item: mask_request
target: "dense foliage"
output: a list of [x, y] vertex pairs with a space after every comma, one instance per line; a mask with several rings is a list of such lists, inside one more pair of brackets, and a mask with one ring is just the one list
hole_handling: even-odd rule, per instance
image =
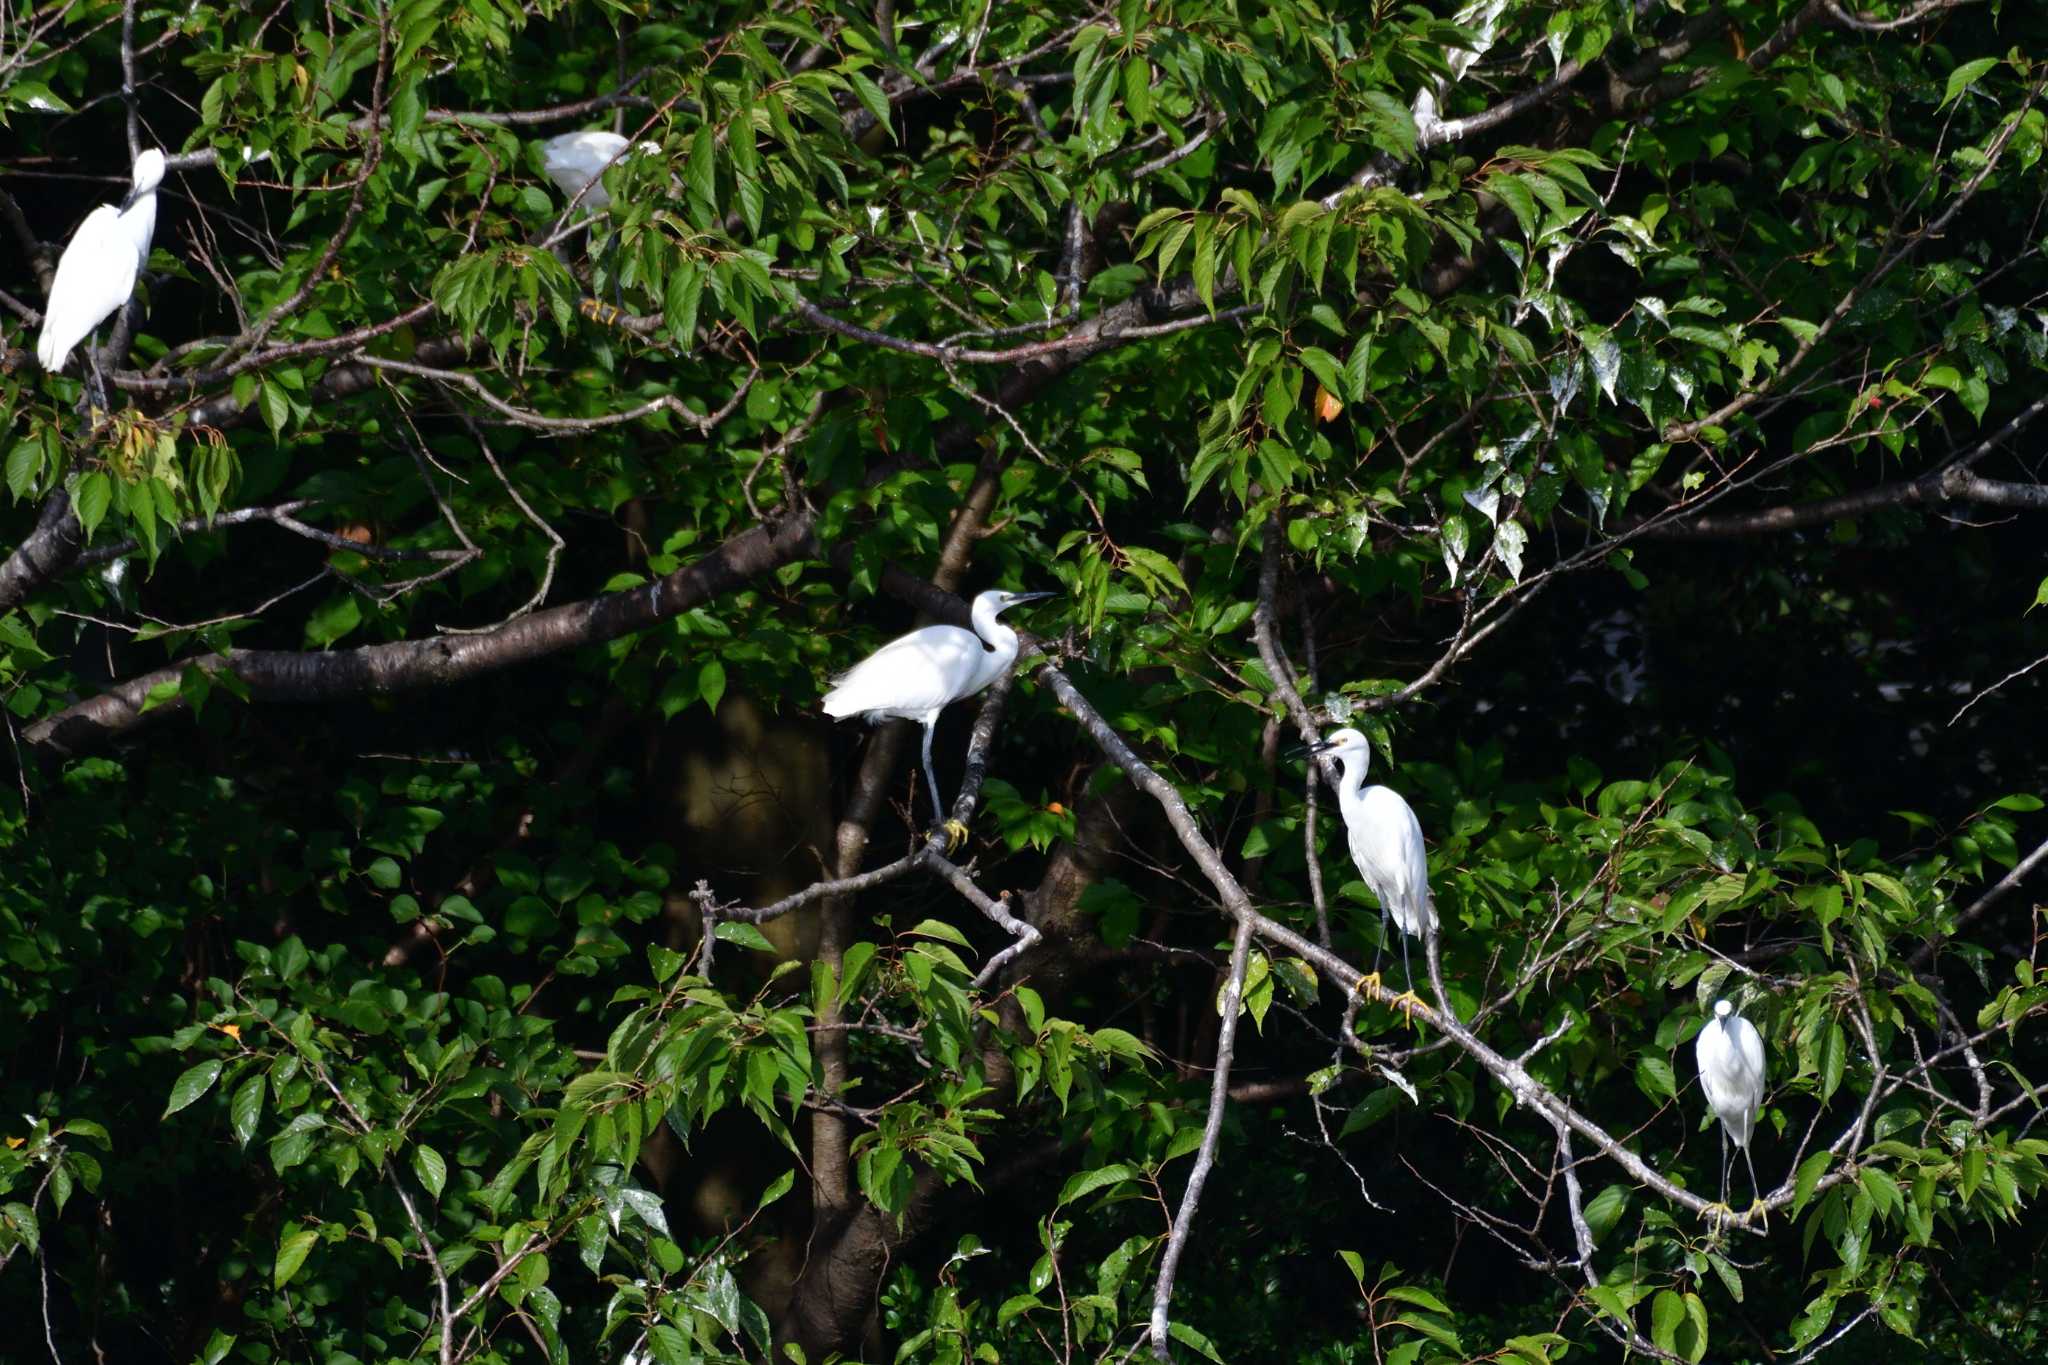
[[[2042, 857], [2041, 389], [2048, 366], [2047, 24], [2030, 5], [1894, 0], [1066, 4], [286, 0], [276, 5], [0, 2], [0, 344], [7, 510], [0, 512], [0, 698], [20, 778], [0, 785], [0, 1304], [9, 1358], [235, 1361], [1244, 1360], [2032, 1360], [2048, 1348], [2048, 1136], [2036, 1133], [2048, 989], [2029, 874]], [[939, 727], [939, 778], [971, 838], [929, 837], [914, 734], [829, 727], [815, 709], [829, 677], [899, 630], [990, 585], [1061, 592], [1020, 616], [1042, 651]], [[1404, 971], [1315, 774], [1288, 749], [1339, 722], [1363, 727], [1428, 833], [1441, 939]], [[86, 366], [45, 374], [33, 340], [64, 240], [147, 145], [173, 154], [143, 284]], [[1771, 1055], [1752, 1206], [1740, 1161], [1726, 1209], [1691, 1041], [1719, 997], [1760, 1027]], [[543, 175], [542, 139], [593, 126], [639, 143], [574, 200]]]

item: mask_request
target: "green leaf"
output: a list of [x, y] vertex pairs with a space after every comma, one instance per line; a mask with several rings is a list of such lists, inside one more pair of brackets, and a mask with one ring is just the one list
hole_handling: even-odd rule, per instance
[[1063, 1187], [1055, 1205], [1066, 1205], [1100, 1189], [1137, 1179], [1140, 1173], [1135, 1168], [1121, 1162], [1077, 1173]]
[[2001, 59], [1994, 57], [1983, 57], [1966, 62], [1954, 69], [1949, 75], [1943, 97], [1937, 108], [1942, 108], [1953, 102], [1971, 85], [2000, 63]]
[[100, 471], [93, 471], [79, 480], [73, 499], [74, 512], [89, 541], [106, 514], [112, 501], [113, 485], [108, 475]]
[[231, 1128], [239, 1146], [246, 1148], [252, 1139], [261, 1115], [267, 1084], [265, 1073], [259, 1071], [246, 1079], [238, 1085], [230, 1101]]
[[304, 1263], [318, 1238], [317, 1231], [306, 1229], [287, 1234], [281, 1242], [275, 1261], [273, 1275], [273, 1287], [281, 1290], [292, 1280]]
[[787, 1170], [765, 1189], [756, 1204], [757, 1212], [775, 1203], [784, 1196], [793, 1188], [796, 1173], [793, 1169]]
[[413, 1172], [429, 1195], [438, 1202], [446, 1183], [447, 1167], [445, 1159], [431, 1146], [421, 1144], [414, 1147], [411, 1160]]
[[1645, 1095], [1653, 1099], [1670, 1099], [1676, 1096], [1676, 1081], [1673, 1067], [1665, 1058], [1647, 1055], [1639, 1059], [1636, 1069], [1637, 1084]]
[[179, 1076], [172, 1087], [167, 1105], [160, 1118], [166, 1118], [188, 1107], [206, 1094], [219, 1078], [224, 1065], [221, 1060], [216, 1059], [195, 1064]]
[[1189, 1346], [1217, 1365], [1224, 1365], [1223, 1360], [1208, 1337], [1184, 1322], [1171, 1321], [1168, 1328], [1168, 1334], [1172, 1339]]
[[355, 630], [362, 622], [361, 609], [357, 597], [350, 593], [331, 597], [309, 614], [304, 629], [306, 643], [316, 647], [324, 647], [335, 643]]
[[776, 950], [774, 946], [758, 928], [749, 923], [737, 921], [720, 921], [715, 925], [714, 935], [716, 939], [753, 950], [774, 954]]
[[1795, 1179], [1794, 1196], [1791, 1209], [1795, 1216], [1811, 1197], [1820, 1180], [1827, 1170], [1833, 1155], [1825, 1150], [1813, 1154], [1800, 1164]]
[[42, 471], [44, 453], [42, 441], [34, 439], [25, 439], [14, 445], [6, 460], [5, 474], [8, 487], [17, 501], [27, 498], [36, 488]]
[[699, 696], [703, 700], [708, 711], [715, 713], [726, 689], [726, 672], [722, 663], [715, 658], [706, 661], [699, 670], [698, 681]]

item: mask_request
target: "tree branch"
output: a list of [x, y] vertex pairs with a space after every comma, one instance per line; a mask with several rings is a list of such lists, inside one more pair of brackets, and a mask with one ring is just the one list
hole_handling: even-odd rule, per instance
[[1169, 1313], [1177, 1269], [1185, 1251], [1203, 1187], [1215, 1165], [1223, 1118], [1229, 1101], [1229, 1082], [1253, 925], [1249, 918], [1241, 918], [1235, 935], [1228, 974], [1220, 1005], [1221, 1015], [1209, 1105], [1202, 1140], [1163, 1255], [1153, 1297], [1149, 1333], [1153, 1356], [1160, 1361], [1170, 1361]]
[[191, 659], [131, 679], [27, 728], [23, 736], [30, 749], [69, 755], [98, 748], [159, 717], [182, 713], [187, 705], [177, 690], [188, 668], [212, 675], [228, 669], [253, 698], [272, 701], [317, 701], [347, 696], [385, 695], [432, 686], [446, 686], [565, 650], [608, 641], [681, 613], [783, 565], [818, 556], [813, 515], [806, 513], [744, 532], [697, 561], [651, 583], [524, 616], [486, 633], [379, 644], [326, 653], [239, 650]]

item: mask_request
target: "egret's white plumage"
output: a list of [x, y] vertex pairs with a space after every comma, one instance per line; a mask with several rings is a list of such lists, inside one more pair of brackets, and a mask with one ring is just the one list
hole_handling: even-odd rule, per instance
[[993, 590], [976, 595], [971, 608], [972, 631], [949, 625], [935, 625], [913, 631], [886, 644], [837, 678], [821, 704], [824, 711], [837, 720], [859, 715], [874, 723], [893, 718], [913, 719], [923, 727], [923, 765], [939, 821], [945, 819], [931, 760], [932, 730], [944, 706], [982, 691], [1013, 664], [1021, 647], [1017, 633], [997, 619], [1010, 606], [1054, 595], [1049, 593], [1016, 593]]
[[1346, 826], [1350, 852], [1362, 879], [1378, 898], [1384, 912], [1406, 936], [1421, 937], [1436, 930], [1438, 922], [1428, 884], [1427, 855], [1419, 820], [1405, 799], [1386, 786], [1366, 785], [1371, 750], [1368, 740], [1360, 731], [1348, 727], [1335, 731], [1313, 751], [1333, 757], [1342, 769], [1338, 787], [1339, 810]]
[[1695, 1055], [1703, 1093], [1723, 1132], [1722, 1203], [1727, 1203], [1728, 1167], [1727, 1143], [1731, 1140], [1741, 1150], [1751, 1175], [1753, 1189], [1760, 1196], [1750, 1152], [1750, 1142], [1763, 1099], [1766, 1079], [1765, 1053], [1760, 1033], [1751, 1023], [1735, 1013], [1730, 1001], [1720, 1000], [1714, 1006], [1714, 1016], [1696, 1036]]
[[[626, 137], [607, 131], [588, 130], [559, 135], [543, 143], [543, 166], [550, 180], [571, 200], [583, 192], [582, 204], [594, 210], [604, 209], [611, 202], [602, 184], [590, 184], [627, 148]], [[657, 144], [642, 141], [637, 150], [642, 153], [659, 153]]]
[[128, 301], [151, 246], [156, 216], [156, 192], [166, 170], [163, 152], [152, 148], [141, 153], [134, 163], [131, 190], [121, 207], [103, 203], [88, 214], [68, 243], [55, 272], [37, 344], [38, 360], [51, 372], [62, 370], [75, 347]]

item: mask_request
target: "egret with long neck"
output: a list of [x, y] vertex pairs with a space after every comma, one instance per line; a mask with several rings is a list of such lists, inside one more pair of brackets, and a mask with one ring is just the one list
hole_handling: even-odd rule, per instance
[[1751, 1178], [1754, 1197], [1761, 1198], [1750, 1149], [1755, 1123], [1761, 1108], [1766, 1083], [1766, 1065], [1762, 1037], [1754, 1025], [1735, 1012], [1731, 1001], [1724, 999], [1716, 1002], [1713, 1016], [1695, 1038], [1695, 1054], [1702, 1090], [1713, 1114], [1718, 1118], [1722, 1134], [1721, 1193], [1720, 1208], [1727, 1211], [1730, 1169], [1729, 1142], [1741, 1150]]
[[72, 236], [58, 262], [36, 347], [39, 362], [51, 373], [62, 370], [75, 347], [129, 300], [152, 245], [156, 214], [156, 192], [167, 168], [163, 152], [153, 148], [144, 150], [134, 161], [131, 188], [121, 205], [103, 204], [91, 211]]
[[873, 724], [896, 717], [916, 721], [922, 728], [922, 758], [937, 823], [952, 833], [965, 835], [946, 818], [931, 757], [935, 721], [947, 705], [980, 692], [1013, 665], [1021, 647], [1017, 633], [997, 618], [1004, 609], [1054, 595], [1049, 593], [1015, 593], [991, 589], [976, 596], [970, 609], [971, 631], [948, 625], [926, 626], [887, 643], [837, 678], [821, 704], [825, 713], [837, 719], [860, 715]]
[[1427, 854], [1418, 817], [1403, 797], [1386, 786], [1366, 784], [1371, 752], [1369, 740], [1358, 730], [1348, 727], [1333, 732], [1311, 752], [1331, 758], [1339, 765], [1338, 802], [1352, 859], [1363, 881], [1380, 902], [1382, 917], [1381, 952], [1384, 948], [1388, 918], [1401, 932], [1404, 967], [1410, 986], [1402, 999], [1414, 1002], [1412, 970], [1409, 966], [1407, 938], [1434, 934], [1438, 923], [1428, 882]]

